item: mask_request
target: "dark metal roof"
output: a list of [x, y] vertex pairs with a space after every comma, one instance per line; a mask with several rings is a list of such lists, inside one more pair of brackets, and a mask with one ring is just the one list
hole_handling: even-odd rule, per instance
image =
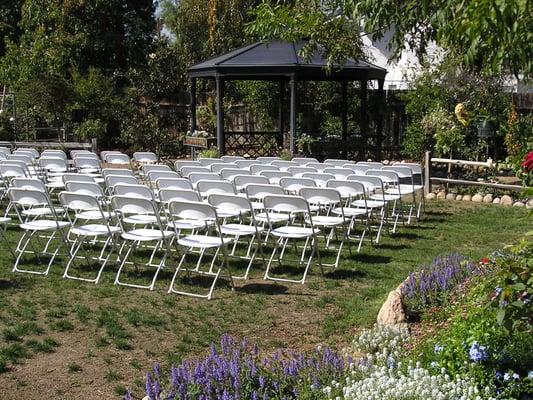
[[295, 43], [276, 41], [271, 42], [259, 42], [240, 48], [191, 66], [188, 70], [189, 77], [211, 77], [222, 76], [231, 79], [276, 79], [294, 77], [299, 80], [339, 80], [384, 79], [387, 72], [385, 69], [364, 61], [347, 59], [343, 65], [334, 65], [328, 72], [327, 62], [318, 51], [308, 59], [299, 56], [300, 49], [308, 42], [300, 41]]

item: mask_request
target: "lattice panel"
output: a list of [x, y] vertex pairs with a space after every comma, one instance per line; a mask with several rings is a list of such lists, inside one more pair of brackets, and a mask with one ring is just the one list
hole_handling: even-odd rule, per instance
[[278, 133], [272, 132], [234, 132], [225, 134], [225, 144], [226, 154], [231, 155], [249, 156], [250, 157], [269, 156], [277, 154], [281, 143], [278, 143]]

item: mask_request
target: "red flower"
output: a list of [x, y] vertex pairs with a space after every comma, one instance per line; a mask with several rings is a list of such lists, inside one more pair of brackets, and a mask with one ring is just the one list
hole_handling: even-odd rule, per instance
[[524, 161], [521, 164], [522, 168], [524, 169], [526, 173], [533, 171], [533, 151], [531, 151], [524, 157]]
[[485, 258], [487, 257], [483, 258], [480, 260], [480, 264], [483, 264], [484, 265], [489, 263], [490, 262], [489, 258]]

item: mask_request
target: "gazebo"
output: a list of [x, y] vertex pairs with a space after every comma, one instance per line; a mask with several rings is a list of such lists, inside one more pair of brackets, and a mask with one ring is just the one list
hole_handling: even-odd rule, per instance
[[[334, 65], [329, 70], [323, 55], [317, 52], [307, 59], [298, 54], [307, 41], [294, 42], [273, 41], [269, 42], [259, 42], [240, 48], [191, 66], [188, 70], [188, 75], [191, 81], [191, 129], [196, 131], [196, 87], [198, 78], [214, 79], [216, 83], [216, 119], [217, 147], [222, 156], [226, 151], [226, 133], [224, 127], [224, 96], [225, 82], [232, 80], [259, 80], [278, 81], [280, 86], [278, 129], [278, 137], [283, 139], [283, 96], [285, 85], [289, 83], [290, 91], [289, 146], [291, 153], [295, 154], [295, 147], [297, 116], [297, 105], [298, 81], [336, 81], [341, 83], [342, 97], [341, 117], [342, 121], [342, 140], [346, 142], [348, 125], [347, 116], [347, 82], [360, 81], [360, 129], [363, 134], [368, 134], [367, 94], [369, 81], [377, 81], [379, 102], [384, 103], [383, 89], [386, 70], [365, 61], [347, 59], [343, 65]], [[376, 123], [376, 154], [380, 158], [383, 126], [383, 105], [379, 111]]]

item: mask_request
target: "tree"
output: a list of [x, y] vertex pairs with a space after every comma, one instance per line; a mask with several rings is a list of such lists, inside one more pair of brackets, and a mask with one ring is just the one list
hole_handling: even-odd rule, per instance
[[286, 4], [265, 0], [254, 12], [257, 18], [247, 29], [263, 37], [278, 37], [290, 39], [310, 37], [314, 46], [321, 45], [332, 60], [341, 60], [357, 52], [362, 53], [359, 36], [363, 31], [378, 39], [391, 29], [395, 31], [390, 44], [397, 55], [407, 46], [421, 55], [425, 54], [428, 43], [434, 41], [439, 45], [462, 57], [463, 64], [474, 70], [497, 74], [504, 72], [522, 75], [526, 78], [533, 78], [533, 22], [531, 0], [489, 0], [467, 1], [430, 0], [297, 0], [292, 4]]
[[0, 58], [5, 54], [6, 48], [8, 42], [17, 42], [20, 35], [20, 30], [18, 26], [21, 15], [21, 5], [23, 0], [9, 0], [7, 1], [3, 1], [0, 7]]

